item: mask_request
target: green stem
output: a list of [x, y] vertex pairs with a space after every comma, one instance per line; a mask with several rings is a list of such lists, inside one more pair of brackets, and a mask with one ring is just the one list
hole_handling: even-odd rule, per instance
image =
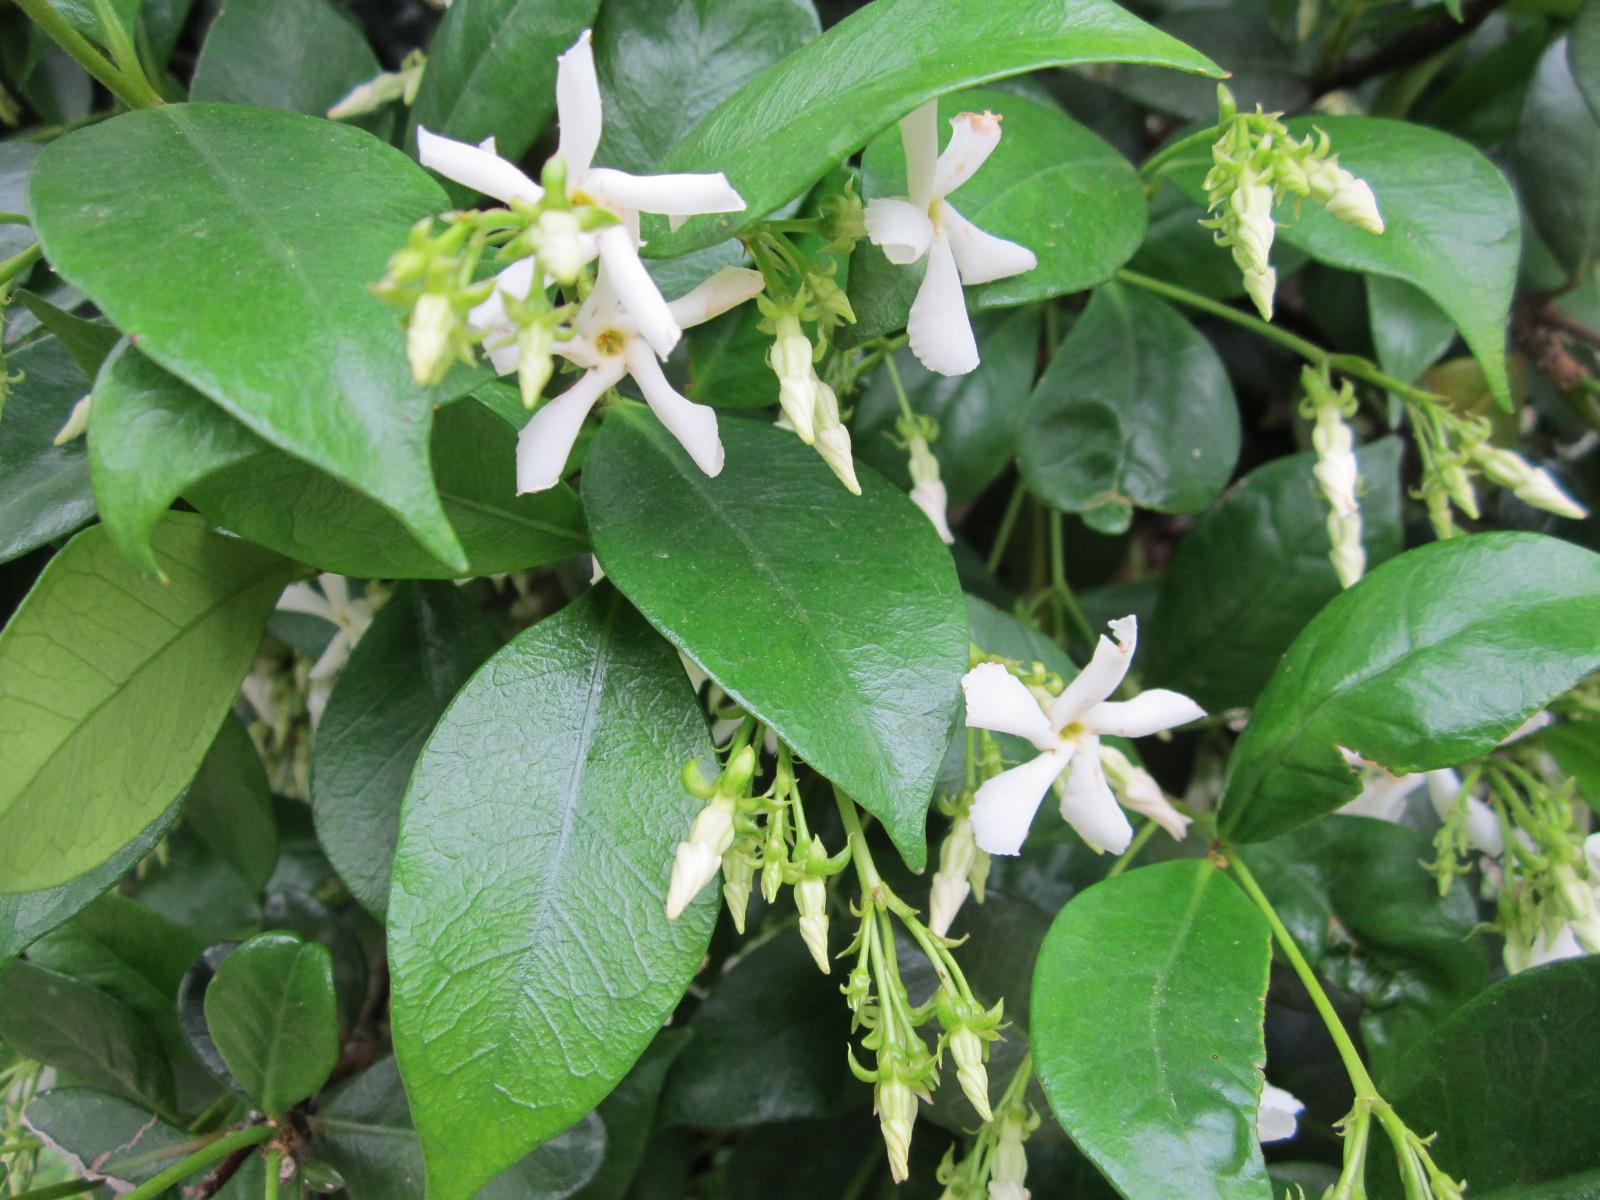
[[885, 886], [875, 866], [854, 801], [836, 786], [834, 794], [851, 849], [851, 857], [864, 893], [863, 900], [876, 903], [880, 899]]
[[1168, 163], [1197, 146], [1204, 146], [1208, 148], [1215, 143], [1220, 135], [1219, 126], [1213, 125], [1196, 131], [1161, 148], [1138, 168], [1140, 177], [1148, 179], [1159, 173]]
[[35, 1139], [26, 1137], [0, 1143], [0, 1154], [8, 1154], [24, 1152], [40, 1148], [41, 1143]]
[[907, 393], [903, 385], [896, 365], [891, 354], [883, 360], [893, 389], [897, 398], [902, 415], [909, 425], [915, 425], [915, 414], [910, 405]]
[[1095, 633], [1067, 581], [1064, 560], [1064, 530], [1062, 513], [1052, 509], [1049, 513], [1050, 561], [1051, 584], [1069, 615], [1089, 646], [1093, 648], [1096, 642]]
[[274, 1147], [266, 1153], [264, 1167], [265, 1177], [264, 1200], [278, 1200], [280, 1189], [280, 1175], [283, 1152], [280, 1147]]
[[1026, 497], [1026, 486], [1018, 479], [1003, 515], [993, 544], [985, 565], [988, 572], [992, 574], [998, 569], [1009, 543]]
[[12, 1200], [55, 1200], [55, 1198], [75, 1196], [89, 1191], [99, 1186], [99, 1180], [76, 1180], [50, 1185], [23, 1193]]
[[7, 259], [0, 261], [0, 286], [9, 283], [12, 279], [22, 276], [34, 266], [42, 257], [42, 250], [39, 243], [35, 243]]
[[262, 1124], [235, 1131], [217, 1138], [128, 1193], [122, 1200], [153, 1200], [184, 1179], [227, 1157], [237, 1150], [260, 1144], [271, 1138], [276, 1132], [274, 1126]]
[[1343, 1024], [1314, 972], [1291, 935], [1241, 859], [1231, 854], [1228, 861], [1235, 878], [1266, 919], [1280, 948], [1304, 986], [1333, 1040], [1353, 1085], [1358, 1102], [1379, 1100], [1379, 1094]]
[[1126, 869], [1150, 840], [1159, 826], [1152, 820], [1147, 820], [1141, 827], [1126, 850], [1116, 861], [1109, 870], [1106, 877], [1111, 878], [1118, 876]]
[[105, 43], [117, 67], [129, 81], [149, 86], [131, 37], [113, 9], [109, 0], [93, 0], [94, 11], [105, 35]]
[[143, 108], [161, 105], [163, 100], [142, 76], [132, 79], [122, 72], [61, 16], [48, 0], [16, 0], [17, 6], [93, 77], [131, 108]]

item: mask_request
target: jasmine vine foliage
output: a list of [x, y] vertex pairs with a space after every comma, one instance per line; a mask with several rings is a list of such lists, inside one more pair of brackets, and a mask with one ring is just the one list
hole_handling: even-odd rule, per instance
[[0, 0], [0, 1196], [372, 1200], [1582, 1200], [1600, 1189], [1600, 522], [1600, 2], [1298, 4], [997, 0]]

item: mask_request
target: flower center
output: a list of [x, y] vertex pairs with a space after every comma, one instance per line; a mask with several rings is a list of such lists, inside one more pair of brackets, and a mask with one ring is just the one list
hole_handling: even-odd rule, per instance
[[594, 344], [599, 352], [608, 356], [613, 356], [621, 354], [626, 344], [626, 335], [614, 328], [608, 328], [597, 335], [594, 340]]

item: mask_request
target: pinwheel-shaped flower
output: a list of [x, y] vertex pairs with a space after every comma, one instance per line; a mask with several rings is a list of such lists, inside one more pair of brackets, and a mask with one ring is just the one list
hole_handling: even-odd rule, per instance
[[[556, 90], [560, 138], [555, 157], [564, 164], [567, 199], [574, 205], [593, 205], [616, 215], [619, 222], [586, 234], [567, 213], [548, 212], [541, 217], [542, 257], [553, 259], [572, 272], [598, 255], [640, 335], [664, 359], [681, 337], [681, 328], [638, 256], [640, 212], [668, 215], [674, 224], [696, 214], [741, 211], [746, 204], [722, 173], [643, 176], [591, 165], [602, 133], [602, 104], [588, 30], [573, 46], [558, 58]], [[508, 204], [518, 201], [534, 205], [543, 197], [543, 188], [510, 162], [498, 156], [492, 137], [477, 147], [418, 129], [420, 162], [450, 179]]]
[[1028, 271], [1038, 264], [1034, 253], [1021, 245], [985, 233], [963, 217], [946, 199], [975, 173], [1001, 140], [1000, 117], [990, 113], [962, 113], [951, 120], [952, 136], [942, 155], [938, 150], [937, 101], [929, 101], [901, 120], [900, 129], [907, 167], [908, 197], [871, 199], [863, 211], [869, 239], [896, 265], [910, 265], [927, 255], [927, 267], [906, 324], [911, 349], [926, 368], [942, 375], [960, 375], [974, 370], [980, 360], [961, 289]]
[[[554, 346], [554, 352], [587, 370], [568, 390], [539, 409], [520, 433], [517, 455], [518, 492], [539, 492], [554, 486], [559, 479], [583, 421], [599, 398], [626, 375], [632, 376], [652, 410], [707, 475], [716, 476], [722, 469], [724, 456], [714, 411], [679, 394], [667, 379], [653, 351], [617, 291], [603, 262], [594, 288], [574, 318], [575, 336]], [[764, 281], [759, 271], [727, 266], [666, 307], [675, 327], [689, 327], [709, 320], [759, 293]], [[504, 370], [516, 370], [516, 346], [503, 350], [495, 365]]]
[[[1150, 689], [1123, 703], [1108, 700], [1125, 678], [1136, 644], [1136, 620], [1131, 616], [1109, 623], [1117, 641], [1101, 637], [1090, 663], [1045, 710], [1033, 692], [999, 663], [984, 663], [970, 670], [963, 680], [968, 726], [1015, 735], [1029, 740], [1041, 753], [1037, 757], [984, 782], [977, 793], [970, 815], [978, 845], [990, 854], [1017, 854], [1045, 793], [1065, 773], [1061, 797], [1061, 815], [1094, 850], [1121, 853], [1131, 842], [1132, 830], [1107, 782], [1100, 736], [1141, 737], [1176, 727], [1205, 715], [1192, 699], [1170, 690]], [[1149, 811], [1148, 815], [1167, 826], [1175, 815]], [[1148, 799], [1127, 796], [1124, 801], [1147, 810]], [[1159, 807], [1171, 809], [1157, 789]]]

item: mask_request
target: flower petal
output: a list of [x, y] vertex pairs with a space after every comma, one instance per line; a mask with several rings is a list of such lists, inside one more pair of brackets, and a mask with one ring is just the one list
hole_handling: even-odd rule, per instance
[[308, 583], [300, 582], [288, 585], [281, 594], [275, 607], [279, 611], [292, 612], [315, 616], [336, 624], [336, 617], [332, 606], [324, 595]]
[[947, 509], [948, 505], [948, 492], [940, 480], [928, 480], [914, 484], [910, 491], [910, 498], [927, 516], [941, 538], [947, 544], [954, 544], [954, 537], [948, 523]]
[[1041, 750], [1051, 750], [1059, 746], [1059, 739], [1035, 697], [1023, 683], [1000, 663], [980, 663], [968, 671], [961, 681], [966, 704], [966, 725], [970, 728], [980, 728], [1026, 738]]
[[1013, 855], [1018, 853], [1044, 795], [1054, 781], [1072, 760], [1072, 748], [1060, 746], [986, 781], [977, 791], [970, 815], [975, 839], [980, 848], [990, 854]]
[[1262, 1142], [1285, 1140], [1294, 1136], [1297, 1128], [1297, 1118], [1304, 1110], [1304, 1104], [1291, 1093], [1270, 1083], [1264, 1083], [1256, 1118], [1257, 1138]]
[[934, 197], [943, 198], [956, 190], [974, 174], [998, 144], [1001, 136], [1000, 117], [988, 111], [981, 113], [962, 113], [951, 119], [952, 137], [937, 161], [931, 191]]
[[908, 200], [897, 198], [878, 198], [869, 201], [864, 208], [863, 217], [869, 240], [882, 249], [887, 259], [895, 265], [909, 265], [926, 254], [934, 234], [934, 226], [925, 209]]
[[515, 341], [520, 327], [507, 316], [505, 301], [507, 295], [519, 300], [526, 298], [531, 288], [534, 270], [534, 259], [528, 258], [513, 263], [496, 276], [495, 288], [488, 298], [469, 311], [467, 323], [470, 330], [484, 335], [483, 345], [498, 375], [505, 375], [515, 371], [520, 363], [521, 352]]
[[602, 132], [602, 102], [593, 56], [591, 31], [585, 30], [571, 47], [557, 58], [556, 98], [559, 126], [558, 154], [566, 164], [569, 189], [581, 186], [590, 169]]
[[538, 409], [519, 434], [517, 450], [517, 491], [521, 494], [549, 489], [559, 482], [585, 417], [602, 394], [623, 376], [623, 364], [617, 360], [611, 360], [581, 376], [568, 390]]
[[1132, 763], [1120, 750], [1101, 742], [1099, 749], [1102, 768], [1123, 808], [1149, 818], [1176, 840], [1182, 841], [1192, 820], [1178, 811], [1168, 799], [1153, 776], [1143, 768]]
[[1133, 831], [1106, 780], [1100, 759], [1098, 738], [1090, 735], [1080, 741], [1062, 792], [1060, 808], [1061, 814], [1090, 848], [1098, 852], [1122, 853], [1132, 841]]
[[1128, 702], [1104, 702], [1096, 705], [1079, 719], [1084, 727], [1095, 733], [1132, 738], [1146, 736], [1182, 725], [1205, 716], [1204, 710], [1189, 697], [1166, 689], [1149, 689]]
[[667, 357], [681, 337], [681, 331], [661, 293], [643, 265], [631, 235], [622, 226], [610, 226], [601, 231], [598, 239], [601, 263], [623, 311], [632, 319], [640, 334], [661, 358]]
[[1023, 273], [1037, 267], [1037, 258], [1032, 251], [1016, 243], [991, 235], [972, 224], [949, 204], [944, 202], [940, 209], [940, 223], [948, 238], [963, 284], [971, 286]]
[[967, 312], [960, 279], [949, 244], [941, 233], [936, 232], [929, 248], [927, 269], [910, 311], [907, 324], [910, 347], [923, 366], [934, 373], [951, 376], [969, 373], [979, 364], [979, 356]]
[[925, 212], [931, 202], [934, 176], [939, 152], [937, 122], [938, 101], [934, 99], [926, 102], [901, 119], [899, 127], [907, 169], [908, 195], [914, 206]]
[[743, 211], [746, 203], [721, 172], [648, 175], [636, 175], [609, 168], [596, 168], [590, 171], [584, 182], [584, 190], [605, 207], [685, 217], [703, 214]]
[[513, 164], [494, 153], [492, 138], [479, 147], [438, 135], [419, 126], [417, 131], [419, 159], [422, 165], [455, 182], [507, 204], [515, 199], [534, 204], [543, 196], [543, 189]]
[[708, 406], [695, 403], [678, 393], [666, 378], [657, 359], [647, 346], [637, 341], [630, 341], [625, 351], [628, 369], [655, 415], [680, 443], [699, 468], [708, 476], [718, 476], [724, 464], [724, 450], [719, 436], [715, 411]]
[[1116, 642], [1101, 635], [1089, 664], [1077, 675], [1052, 705], [1050, 716], [1055, 727], [1060, 730], [1069, 722], [1078, 719], [1093, 706], [1106, 700], [1117, 690], [1126, 674], [1137, 644], [1137, 619], [1131, 615], [1110, 623]]
[[684, 295], [668, 302], [669, 312], [681, 328], [689, 328], [710, 320], [759, 294], [764, 287], [764, 278], [759, 271], [741, 267], [728, 266], [719, 270]]

